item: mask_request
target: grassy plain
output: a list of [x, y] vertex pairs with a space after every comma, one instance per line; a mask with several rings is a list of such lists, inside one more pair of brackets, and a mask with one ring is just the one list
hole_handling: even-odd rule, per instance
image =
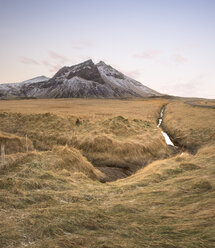
[[[12, 136], [23, 140], [26, 134], [33, 147], [28, 153], [20, 153], [8, 137], [7, 146], [11, 144], [10, 152], [6, 152], [7, 167], [1, 170], [0, 179], [0, 247], [65, 248], [81, 247], [124, 248], [142, 247], [181, 248], [214, 248], [215, 218], [215, 172], [214, 111], [190, 106], [182, 102], [162, 99], [134, 100], [106, 100], [62, 99], [60, 100], [35, 100], [1, 101], [0, 109], [0, 136]], [[168, 130], [175, 141], [184, 147], [188, 144], [196, 145], [196, 155], [184, 151], [175, 155], [165, 143], [159, 129], [156, 127], [160, 109], [165, 103], [164, 128]], [[115, 181], [102, 183], [108, 179], [124, 178]], [[205, 129], [209, 135], [202, 140]], [[192, 124], [192, 133], [189, 129]], [[23, 148], [25, 143], [20, 143]]]
[[18, 113], [27, 114], [43, 114], [48, 112], [54, 114], [62, 116], [72, 115], [83, 118], [90, 118], [103, 119], [107, 117], [119, 116], [121, 115], [125, 118], [138, 118], [151, 121], [156, 122], [156, 117], [158, 117], [158, 112], [160, 108], [167, 100], [163, 99], [151, 100], [121, 100], [115, 99], [111, 100], [107, 99], [79, 99], [75, 98], [71, 99], [39, 99], [19, 100], [1, 101], [0, 110], [2, 112]]

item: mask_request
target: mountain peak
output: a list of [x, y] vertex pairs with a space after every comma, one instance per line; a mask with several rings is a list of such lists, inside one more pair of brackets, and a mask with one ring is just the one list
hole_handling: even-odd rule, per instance
[[99, 71], [97, 67], [93, 62], [92, 59], [90, 59], [76, 65], [74, 65], [70, 67], [64, 67], [59, 70], [54, 76], [50, 81], [53, 81], [53, 78], [58, 82], [60, 82], [63, 80], [69, 80], [74, 78], [75, 77], [81, 78], [85, 80], [92, 81], [102, 84], [104, 84], [105, 83], [101, 76]]
[[43, 77], [43, 76], [35, 78], [21, 84], [2, 85], [0, 88], [0, 97], [5, 97], [9, 96], [16, 97], [25, 97], [48, 98], [69, 98], [73, 97], [104, 98], [138, 97], [160, 96], [161, 94], [149, 88], [129, 77], [102, 61], [96, 64], [95, 65], [91, 58], [81, 63], [71, 66], [64, 66], [50, 79]]
[[80, 64], [93, 64], [95, 63], [91, 60], [93, 59], [89, 59], [85, 61]]
[[[68, 74], [67, 77], [70, 73], [71, 72], [80, 71], [88, 66], [88, 68], [94, 67], [95, 65], [92, 60], [93, 59], [89, 59], [81, 63], [71, 66], [65, 66], [58, 70], [56, 74], [52, 77], [55, 78], [57, 78], [62, 76]], [[68, 76], [71, 77], [71, 76], [72, 75]]]
[[100, 62], [95, 65], [99, 66], [107, 66], [107, 64], [103, 61], [98, 61]]

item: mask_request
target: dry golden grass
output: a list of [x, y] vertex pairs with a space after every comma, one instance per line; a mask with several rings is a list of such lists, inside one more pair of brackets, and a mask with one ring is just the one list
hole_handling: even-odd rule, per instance
[[[185, 141], [179, 139], [182, 145], [187, 144], [198, 144], [200, 148], [195, 155], [186, 152], [170, 157], [171, 152], [164, 142], [160, 132], [156, 127], [156, 123], [160, 108], [167, 101], [161, 100], [132, 101], [108, 100], [89, 100], [87, 108], [87, 100], [76, 99], [76, 108], [66, 111], [67, 106], [60, 112], [56, 105], [61, 101], [65, 103], [71, 100], [47, 100], [50, 104], [45, 113], [35, 108], [28, 106], [28, 110], [21, 109], [25, 101], [9, 101], [10, 110], [5, 113], [5, 106], [1, 106], [0, 121], [0, 130], [21, 137], [27, 133], [37, 151], [27, 153], [17, 153], [5, 156], [8, 163], [6, 168], [0, 171], [0, 248], [19, 248], [23, 247], [40, 248], [135, 248], [147, 248], [151, 247], [172, 248], [214, 248], [215, 218], [215, 166], [215, 145], [212, 139], [214, 130], [212, 124], [214, 117], [204, 109], [197, 108], [193, 111], [191, 106], [178, 102], [171, 102], [166, 106], [164, 125], [175, 138], [185, 136]], [[104, 180], [104, 175], [91, 164], [94, 163], [109, 175], [122, 172], [129, 166], [144, 164], [144, 159], [149, 162], [155, 160], [129, 177], [112, 182], [102, 183], [98, 182]], [[102, 107], [98, 107], [100, 115], [93, 117], [91, 112], [87, 113], [86, 109], [91, 108], [95, 110], [102, 101], [107, 105], [102, 113]], [[197, 134], [202, 135], [205, 129], [209, 130], [209, 137], [202, 141]], [[107, 173], [107, 169], [111, 165], [118, 165], [119, 172], [113, 171], [113, 166]], [[36, 105], [42, 102], [47, 106], [44, 100], [28, 100]], [[198, 118], [204, 118], [209, 121], [201, 120], [198, 124]], [[55, 109], [51, 111], [50, 105], [55, 105]], [[188, 133], [191, 123], [193, 131]], [[15, 102], [17, 106], [15, 111]]]
[[207, 144], [214, 143], [215, 137], [215, 109], [196, 107], [186, 104], [182, 102], [172, 102], [167, 105], [165, 112], [163, 125], [170, 135], [179, 145], [189, 149], [194, 152], [200, 147]]
[[128, 178], [110, 183], [102, 184], [90, 180], [83, 172], [71, 173], [70, 166], [66, 163], [61, 167], [55, 154], [52, 159], [50, 152], [46, 153], [29, 154], [11, 165], [7, 170], [3, 170], [0, 178], [1, 198], [1, 208], [0, 247], [7, 247], [94, 247], [119, 247], [123, 248], [144, 247], [174, 247], [180, 248], [213, 247], [214, 242], [215, 220], [214, 206], [215, 202], [214, 192], [215, 182], [214, 177], [215, 171], [213, 166], [215, 158], [214, 153], [215, 145], [198, 151], [198, 157], [186, 153], [172, 158], [155, 162]]
[[[22, 136], [28, 135], [29, 139], [33, 142], [34, 148], [41, 151], [50, 150], [56, 145], [67, 145], [70, 147], [74, 147], [82, 151], [83, 155], [103, 172], [108, 175], [109, 180], [125, 177], [153, 160], [169, 156], [173, 152], [166, 145], [163, 137], [157, 128], [156, 124], [160, 109], [166, 101], [157, 99], [149, 100], [102, 100], [68, 99], [53, 100], [31, 100], [7, 101], [10, 112], [5, 112], [5, 107], [1, 104], [0, 122], [2, 131]], [[46, 113], [39, 113], [45, 111], [51, 111]], [[32, 104], [32, 108], [28, 107]], [[71, 103], [73, 107], [70, 107]]]
[[57, 115], [65, 116], [72, 115], [83, 118], [94, 118], [99, 119], [110, 118], [116, 116], [122, 116], [125, 118], [134, 118], [147, 120], [154, 121], [158, 115], [158, 111], [163, 104], [167, 102], [167, 100], [161, 99], [140, 100], [136, 100], [98, 99], [35, 99], [33, 100], [17, 100], [1, 101], [0, 108], [0, 112], [18, 113], [27, 114], [43, 114], [48, 112]]
[[28, 150], [31, 151], [33, 150], [33, 145], [30, 139], [27, 139], [27, 142], [26, 139], [26, 138], [14, 135], [15, 134], [5, 133], [0, 131], [0, 146], [3, 145], [5, 145], [5, 152], [6, 154], [10, 154], [20, 152], [26, 152], [28, 146]]

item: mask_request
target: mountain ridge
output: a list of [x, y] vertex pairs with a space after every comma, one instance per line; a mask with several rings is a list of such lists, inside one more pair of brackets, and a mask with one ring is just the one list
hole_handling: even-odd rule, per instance
[[0, 98], [3, 99], [17, 98], [21, 97], [30, 98], [96, 98], [113, 98], [136, 97], [141, 97], [160, 96], [162, 95], [137, 81], [125, 75], [104, 62], [102, 61], [96, 64], [90, 59], [75, 65], [63, 67], [56, 72], [52, 78], [41, 76], [18, 83], [6, 84], [0, 84]]

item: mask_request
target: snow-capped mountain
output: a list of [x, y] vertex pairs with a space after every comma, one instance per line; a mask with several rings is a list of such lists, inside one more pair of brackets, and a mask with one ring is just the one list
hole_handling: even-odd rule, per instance
[[14, 83], [0, 84], [0, 98], [4, 98], [4, 99], [9, 98], [26, 97], [28, 94], [28, 90], [29, 92], [30, 88], [34, 88], [34, 84], [47, 82], [50, 78], [44, 76], [40, 76], [21, 82]]
[[130, 78], [108, 65], [107, 65], [102, 61], [95, 65], [92, 60], [88, 60], [80, 64], [69, 67], [63, 67], [51, 78], [44, 77], [44, 76], [31, 79], [20, 83], [6, 84], [0, 84], [0, 97], [5, 98], [24, 97], [28, 98], [32, 97], [37, 98], [70, 98], [74, 97], [105, 98], [137, 97], [161, 96], [161, 94], [143, 85], [139, 82]]

